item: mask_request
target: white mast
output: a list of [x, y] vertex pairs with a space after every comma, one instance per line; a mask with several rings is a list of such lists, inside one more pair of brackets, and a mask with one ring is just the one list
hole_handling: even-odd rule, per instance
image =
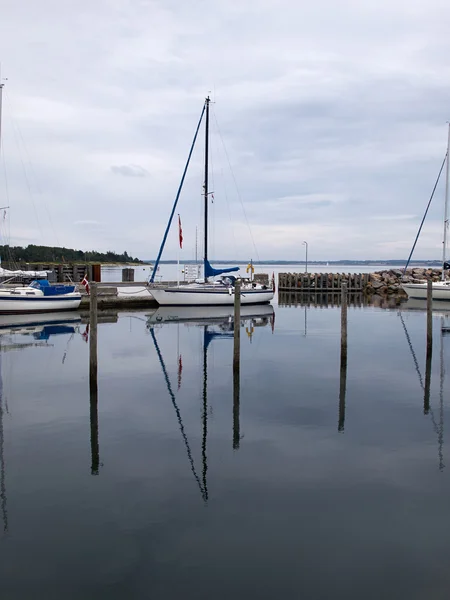
[[449, 184], [449, 162], [450, 140], [450, 124], [449, 122], [447, 150], [446, 171], [445, 199], [444, 220], [444, 225], [443, 248], [443, 257], [442, 280], [446, 279], [445, 278], [445, 272], [444, 265], [446, 261], [447, 236], [448, 224], [448, 206]]
[[3, 90], [4, 84], [2, 83], [1, 74], [1, 68], [0, 71], [0, 154], [1, 152], [1, 141], [2, 121], [2, 100]]

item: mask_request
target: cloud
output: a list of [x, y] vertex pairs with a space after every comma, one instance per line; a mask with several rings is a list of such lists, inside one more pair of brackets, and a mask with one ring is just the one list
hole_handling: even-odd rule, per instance
[[[427, 4], [396, 2], [363, 3], [352, 0], [335, 3], [325, 0], [306, 6], [283, 0], [181, 4], [175, 0], [68, 2], [58, 11], [51, 0], [25, 1], [3, 7], [0, 25], [0, 55], [9, 58], [1, 67], [8, 78], [4, 99], [3, 144], [11, 209], [11, 236], [30, 231], [29, 242], [102, 249], [114, 249], [145, 257], [155, 257], [180, 181], [205, 95], [210, 91], [212, 97], [210, 183], [213, 195], [210, 256], [247, 258], [255, 250], [245, 220], [260, 234], [253, 236], [260, 255], [288, 259], [298, 256], [297, 239], [307, 239], [317, 258], [402, 258], [418, 228], [413, 215], [422, 216], [445, 152], [450, 89], [446, 85], [450, 72], [446, 58], [450, 50], [446, 24], [450, 19], [450, 5], [434, 0]], [[202, 236], [203, 133], [201, 129], [178, 206], [183, 222], [187, 258], [194, 257], [196, 228]], [[423, 258], [438, 258], [441, 250], [441, 234], [432, 240], [443, 219], [443, 187], [440, 183], [416, 251]], [[169, 237], [164, 258], [176, 257], [176, 226]], [[83, 218], [102, 223], [101, 229], [69, 226]]]
[[80, 221], [75, 221], [74, 224], [76, 226], [80, 226], [84, 228], [86, 227], [97, 228], [101, 225], [98, 221], [90, 220], [78, 220]]
[[146, 170], [138, 165], [113, 165], [110, 170], [115, 174], [122, 175], [128, 177], [144, 177], [149, 174]]

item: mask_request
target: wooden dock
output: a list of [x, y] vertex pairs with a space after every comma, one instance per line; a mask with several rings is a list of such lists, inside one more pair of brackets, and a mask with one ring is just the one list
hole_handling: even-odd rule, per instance
[[278, 291], [293, 291], [302, 293], [321, 292], [340, 294], [342, 289], [342, 284], [346, 282], [348, 293], [357, 292], [362, 292], [368, 284], [370, 277], [369, 273], [350, 273], [346, 274], [340, 273], [305, 273], [301, 274], [295, 273], [280, 273], [278, 276]]
[[[302, 292], [294, 291], [279, 291], [278, 296], [278, 305], [281, 307], [316, 307], [322, 309], [327, 308], [340, 307], [342, 294], [340, 291], [336, 290], [332, 292], [327, 291], [323, 292], [306, 291]], [[347, 302], [349, 306], [360, 308], [369, 304], [367, 297], [362, 291], [347, 292]]]

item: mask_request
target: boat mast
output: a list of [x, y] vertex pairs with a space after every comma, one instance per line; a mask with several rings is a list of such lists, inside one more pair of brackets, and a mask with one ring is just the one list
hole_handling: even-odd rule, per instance
[[442, 279], [443, 281], [445, 278], [445, 273], [446, 251], [447, 244], [448, 218], [448, 206], [449, 184], [449, 162], [450, 140], [450, 124], [449, 122], [448, 137], [447, 151], [446, 172], [445, 199], [444, 220], [443, 252]]
[[205, 101], [206, 114], [205, 129], [205, 160], [204, 183], [204, 259], [205, 265], [208, 258], [208, 165], [209, 143], [209, 106], [210, 100], [209, 95]]
[[1, 152], [1, 145], [2, 121], [2, 100], [3, 90], [4, 84], [2, 83], [1, 74], [1, 69], [0, 72], [0, 154]]

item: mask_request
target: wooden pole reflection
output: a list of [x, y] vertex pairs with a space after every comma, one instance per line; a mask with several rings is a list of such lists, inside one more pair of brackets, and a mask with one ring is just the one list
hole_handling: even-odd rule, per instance
[[97, 285], [94, 281], [90, 287], [90, 311], [89, 368], [90, 402], [90, 431], [91, 453], [91, 475], [99, 475], [99, 446], [98, 423], [98, 391], [97, 336], [97, 327], [98, 323], [97, 308]]
[[339, 404], [339, 408], [338, 431], [342, 432], [344, 431], [345, 417], [346, 382], [347, 376], [347, 287], [346, 283], [342, 283], [341, 304], [341, 344], [340, 367], [340, 381]]
[[240, 441], [240, 281], [235, 281], [234, 324], [234, 340], [233, 363], [233, 449], [239, 449]]

